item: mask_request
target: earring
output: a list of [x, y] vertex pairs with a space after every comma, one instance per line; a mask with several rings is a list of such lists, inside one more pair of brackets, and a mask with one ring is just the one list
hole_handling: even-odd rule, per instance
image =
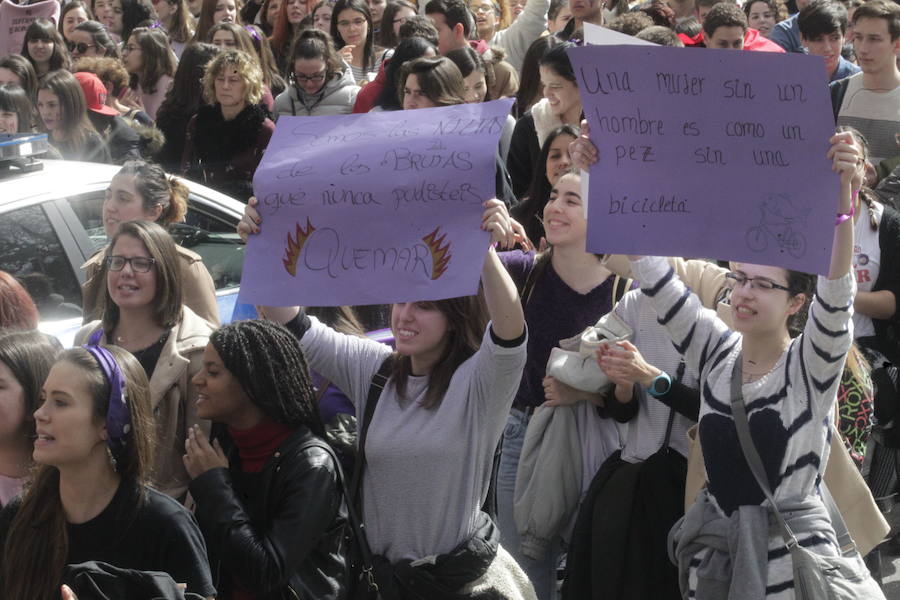
[[110, 447], [107, 445], [106, 449], [107, 453], [108, 459], [113, 469], [113, 470], [117, 472], [117, 463], [116, 459], [113, 454]]

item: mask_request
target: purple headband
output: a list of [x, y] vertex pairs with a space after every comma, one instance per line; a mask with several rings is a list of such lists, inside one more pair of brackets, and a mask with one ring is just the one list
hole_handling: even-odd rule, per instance
[[248, 25], [244, 27], [251, 37], [258, 42], [261, 42], [260, 36], [256, 29], [253, 27]]
[[124, 377], [113, 355], [105, 348], [98, 345], [103, 329], [99, 329], [89, 338], [88, 344], [81, 346], [92, 355], [99, 365], [110, 385], [110, 393], [106, 421], [108, 438], [107, 442], [115, 457], [125, 448], [125, 436], [131, 431], [131, 421], [130, 412], [126, 400]]

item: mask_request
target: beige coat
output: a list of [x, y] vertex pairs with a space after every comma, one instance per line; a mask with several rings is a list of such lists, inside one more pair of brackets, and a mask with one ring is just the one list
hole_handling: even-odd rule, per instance
[[[179, 501], [184, 501], [189, 480], [182, 461], [188, 428], [195, 424], [200, 424], [208, 434], [209, 421], [198, 421], [196, 414], [197, 391], [190, 379], [202, 368], [202, 354], [214, 327], [185, 306], [181, 322], [174, 326], [164, 346], [150, 381], [151, 402], [156, 423], [155, 447], [152, 478], [156, 488]], [[75, 339], [76, 346], [82, 344], [101, 326], [101, 321], [94, 321], [81, 328]], [[105, 332], [100, 343], [107, 344]]]
[[[176, 247], [180, 262], [183, 293], [183, 303], [203, 319], [216, 326], [220, 324], [213, 280], [205, 266], [200, 255], [177, 244]], [[85, 282], [82, 286], [83, 306], [83, 323], [88, 323], [101, 318], [101, 305], [105, 284], [101, 276], [105, 248], [95, 254], [80, 267], [85, 273]]]

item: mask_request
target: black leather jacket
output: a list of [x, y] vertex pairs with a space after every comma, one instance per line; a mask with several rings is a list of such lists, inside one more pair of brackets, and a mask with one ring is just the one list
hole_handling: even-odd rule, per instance
[[228, 440], [220, 440], [229, 458], [230, 469], [218, 468], [206, 472], [192, 481], [189, 488], [196, 503], [196, 515], [207, 544], [215, 584], [221, 599], [231, 599], [235, 581], [245, 590], [261, 600], [288, 599], [342, 600], [346, 597], [347, 565], [344, 532], [346, 524], [346, 510], [334, 462], [323, 448], [309, 445], [317, 439], [306, 427], [302, 427], [287, 439], [267, 462], [260, 474], [248, 477], [240, 472], [237, 451], [226, 447]]

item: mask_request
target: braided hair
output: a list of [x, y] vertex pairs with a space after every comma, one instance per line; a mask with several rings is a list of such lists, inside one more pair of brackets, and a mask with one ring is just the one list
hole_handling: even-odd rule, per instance
[[[869, 219], [869, 224], [872, 231], [878, 231], [878, 222], [875, 215], [875, 208], [874, 204], [878, 201], [877, 196], [864, 182], [858, 193], [858, 197], [866, 206]], [[862, 159], [869, 167], [869, 146], [867, 140], [860, 131], [850, 126], [839, 126], [835, 129], [838, 133], [843, 132], [850, 132], [856, 141], [860, 144], [862, 151]]]
[[305, 425], [316, 435], [324, 436], [324, 427], [319, 412], [307, 362], [295, 337], [283, 326], [264, 320], [233, 321], [210, 335], [210, 341], [227, 369], [237, 378], [252, 403], [271, 419], [290, 427]]

